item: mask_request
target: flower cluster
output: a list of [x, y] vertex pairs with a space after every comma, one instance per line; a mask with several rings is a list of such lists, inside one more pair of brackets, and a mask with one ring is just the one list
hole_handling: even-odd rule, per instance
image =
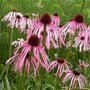
[[[72, 64], [67, 61], [67, 60], [63, 58], [59, 58], [49, 63], [48, 68], [48, 72], [49, 72], [53, 69], [55, 68], [53, 67], [57, 67], [58, 68], [56, 74], [59, 78], [63, 75], [65, 74], [65, 76], [63, 80], [63, 84], [64, 84], [69, 80], [71, 79], [70, 86], [73, 90], [75, 86], [75, 81], [78, 81], [79, 85], [80, 90], [81, 89], [84, 88], [87, 83], [87, 81], [84, 75], [82, 74], [81, 73], [79, 69], [77, 68], [73, 70], [70, 70], [70, 66], [72, 66]], [[82, 64], [82, 65], [86, 67], [86, 64]], [[80, 62], [79, 63], [80, 65]]]
[[[18, 73], [22, 74], [24, 68], [29, 76], [31, 65], [34, 71], [34, 77], [36, 77], [36, 74], [40, 66], [40, 65], [48, 71], [46, 72], [50, 72], [53, 69], [57, 67], [56, 75], [60, 78], [62, 75], [66, 75], [65, 76], [63, 80], [63, 83], [66, 83], [70, 78], [71, 80], [70, 86], [73, 90], [74, 89], [75, 83], [75, 81], [78, 81], [80, 89], [84, 87], [86, 84], [86, 79], [84, 75], [82, 75], [79, 69], [72, 70], [70, 69], [72, 65], [72, 64], [67, 61], [66, 59], [62, 58], [58, 58], [53, 61], [50, 62], [50, 61], [47, 54], [46, 55], [46, 51], [53, 47], [56, 48], [62, 48], [62, 44], [64, 46], [66, 46], [66, 48], [73, 47], [80, 51], [80, 52], [89, 50], [90, 48], [90, 26], [87, 27], [84, 23], [84, 21], [83, 16], [79, 14], [77, 15], [67, 23], [61, 27], [60, 26], [60, 19], [58, 13], [54, 13], [54, 15], [52, 16], [47, 13], [43, 14], [40, 18], [38, 15], [33, 14], [33, 18], [31, 18], [27, 15], [25, 15], [15, 10], [14, 10], [5, 15], [5, 16], [2, 20], [2, 21], [6, 21], [10, 24], [6, 25], [14, 29], [14, 27], [20, 30], [20, 32], [25, 32], [26, 36], [26, 40], [20, 39], [17, 40], [12, 43], [14, 46], [14, 43], [16, 47], [12, 57], [7, 60], [6, 63], [7, 64], [13, 63], [14, 67], [14, 70], [20, 72]], [[85, 67], [89, 67], [83, 62], [79, 61], [79, 65]]]
[[75, 16], [76, 17], [70, 20], [70, 21], [60, 28], [60, 31], [62, 35], [64, 38], [65, 39], [67, 39], [67, 35], [69, 35], [69, 38], [72, 38], [73, 36], [74, 41], [73, 39], [74, 43], [73, 41], [72, 43], [69, 41], [66, 41], [70, 44], [71, 43], [72, 45], [72, 46], [76, 48], [77, 49], [78, 47], [80, 52], [89, 50], [90, 48], [90, 42], [89, 37], [90, 39], [90, 33], [89, 35], [90, 30], [88, 26], [88, 29], [84, 22], [83, 16], [80, 14], [79, 14]]

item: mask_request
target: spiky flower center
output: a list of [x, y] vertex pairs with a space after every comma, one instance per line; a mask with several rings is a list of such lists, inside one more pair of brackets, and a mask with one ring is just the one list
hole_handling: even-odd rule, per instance
[[28, 41], [28, 44], [35, 47], [39, 45], [40, 44], [40, 40], [37, 35], [36, 36], [35, 34], [31, 36]]
[[82, 35], [80, 39], [82, 40], [85, 40], [85, 37], [83, 36]]
[[76, 74], [74, 75], [79, 76], [80, 75], [80, 71], [78, 70], [73, 70], [73, 74]]
[[84, 19], [83, 21], [83, 16], [79, 14], [73, 19], [78, 23], [83, 23]]
[[15, 17], [18, 19], [22, 18], [18, 15]]
[[60, 58], [56, 60], [58, 61], [57, 62], [62, 64], [63, 62], [64, 64], [64, 58]]
[[41, 19], [40, 17], [40, 22], [46, 25], [51, 23], [51, 18], [49, 14], [48, 13], [44, 13], [46, 14], [42, 15]]
[[54, 16], [58, 16], [58, 13], [54, 13]]
[[11, 10], [14, 12], [18, 11], [14, 9], [15, 10]]
[[29, 16], [28, 15], [24, 15], [25, 18], [29, 18]]

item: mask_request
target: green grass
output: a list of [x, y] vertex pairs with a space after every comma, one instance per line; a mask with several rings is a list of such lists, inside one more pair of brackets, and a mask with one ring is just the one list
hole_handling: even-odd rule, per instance
[[[11, 29], [5, 25], [7, 25], [7, 23], [3, 22], [1, 22], [1, 20], [5, 14], [6, 14], [10, 11], [14, 9], [15, 9], [23, 13], [23, 14], [31, 16], [32, 13], [37, 13], [40, 15], [41, 15], [46, 12], [49, 12], [52, 16], [54, 12], [58, 12], [59, 15], [61, 19], [61, 25], [65, 24], [66, 22], [72, 18], [77, 14], [81, 12], [81, 8], [83, 3], [83, 0], [42, 0], [42, 3], [44, 7], [42, 8], [37, 7], [38, 0], [0, 0], [0, 90], [62, 90], [62, 85], [61, 78], [56, 77], [55, 74], [56, 71], [54, 70], [48, 74], [43, 68], [41, 73], [41, 71], [40, 70], [37, 74], [37, 76], [35, 80], [33, 76], [33, 72], [31, 69], [30, 76], [27, 77], [25, 73], [25, 71], [21, 77], [19, 74], [12, 71], [12, 67], [10, 66], [6, 66], [5, 63], [6, 61], [9, 57], [9, 51], [10, 39]], [[90, 65], [90, 51], [84, 53], [80, 53], [72, 48], [71, 47], [71, 51], [69, 53], [68, 57], [68, 61], [70, 61], [74, 66], [77, 65], [78, 61], [78, 59], [81, 59], [86, 60]], [[87, 26], [90, 22], [90, 0], [85, 0], [85, 2], [82, 13], [85, 19], [85, 23]], [[49, 56], [50, 60], [54, 60], [55, 58], [53, 54], [56, 53], [58, 53], [59, 57], [63, 57], [66, 58], [68, 50], [64, 47], [63, 48], [56, 50], [52, 48], [49, 51]], [[85, 90], [89, 90], [90, 88], [90, 68], [82, 70], [82, 71], [85, 75], [88, 81], [87, 88], [89, 88]], [[24, 34], [20, 34], [18, 30], [14, 29], [13, 41], [14, 40], [18, 40], [16, 39], [22, 37], [26, 36]], [[66, 90], [71, 90], [69, 89], [68, 89]], [[42, 75], [42, 79], [41, 77]], [[78, 90], [77, 88], [76, 90]], [[14, 50], [14, 47], [13, 48]]]

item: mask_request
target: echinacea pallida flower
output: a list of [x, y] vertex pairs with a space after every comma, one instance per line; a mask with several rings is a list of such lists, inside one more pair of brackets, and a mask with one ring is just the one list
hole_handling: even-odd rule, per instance
[[9, 27], [14, 28], [14, 27], [19, 28], [20, 23], [21, 19], [22, 16], [18, 15], [16, 15], [10, 22], [8, 25]]
[[54, 13], [54, 15], [52, 17], [52, 23], [56, 25], [57, 26], [61, 25], [60, 24], [60, 19], [58, 15], [58, 13]]
[[[57, 42], [58, 40], [55, 40], [56, 36], [55, 34], [57, 33], [57, 39], [59, 38], [59, 32], [57, 27], [55, 23], [56, 23], [57, 22], [55, 18], [55, 21], [53, 18], [53, 22], [54, 20], [55, 22], [54, 24], [52, 21], [52, 19], [48, 13], [46, 13], [42, 15], [40, 19], [35, 26], [34, 25], [32, 32], [33, 30], [33, 34], [37, 34], [42, 40], [42, 42], [44, 37], [45, 39], [45, 45], [47, 49], [50, 49], [51, 42], [52, 44], [54, 47], [54, 48], [58, 48], [59, 46]], [[61, 37], [60, 35], [61, 44], [64, 44], [64, 42], [62, 38]], [[62, 40], [61, 41], [61, 39], [62, 39]]]
[[28, 58], [30, 57], [29, 53], [28, 53], [25, 58], [23, 65], [21, 65], [22, 59], [19, 58], [21, 57], [20, 54], [14, 54], [14, 56], [13, 56], [9, 59], [7, 60], [6, 64], [14, 63], [13, 64], [13, 68], [16, 73], [18, 71], [22, 76], [22, 73], [24, 68], [24, 66], [28, 76], [30, 73], [30, 67], [32, 66], [34, 70], [34, 77], [36, 77], [36, 74], [38, 70], [39, 66], [39, 61], [37, 61], [35, 57]]
[[89, 50], [90, 49], [90, 45], [88, 39], [88, 33], [85, 29], [85, 31], [79, 31], [78, 36], [74, 38], [76, 39], [74, 40], [75, 42], [73, 46], [74, 47], [77, 49], [78, 47], [80, 52]]
[[6, 15], [4, 17], [2, 20], [3, 21], [9, 21], [9, 23], [10, 24], [6, 25], [12, 28], [17, 27], [15, 28], [19, 28], [21, 32], [25, 31], [26, 27], [29, 28], [32, 24], [31, 20], [28, 15], [24, 15], [21, 13], [15, 10], [14, 10], [10, 12]]
[[[18, 47], [16, 48], [16, 51], [14, 52], [14, 56], [17, 55], [17, 53], [20, 53], [20, 57], [19, 57], [20, 63], [19, 63], [19, 68], [22, 68], [24, 64], [27, 54], [30, 53], [31, 57], [34, 57], [42, 65], [42, 67], [47, 69], [48, 61], [47, 61], [48, 60], [48, 56], [46, 54], [42, 46], [41, 46], [41, 43], [40, 40], [37, 35], [34, 34], [34, 35], [31, 36], [28, 40], [22, 42], [20, 41], [20, 43], [19, 43], [19, 40], [18, 43], [19, 43]], [[41, 57], [42, 57], [42, 60], [41, 60]], [[21, 50], [21, 52], [20, 51]], [[21, 44], [20, 44], [21, 43]], [[18, 62], [18, 61], [17, 62]]]
[[62, 27], [61, 28], [61, 34], [66, 37], [67, 33], [72, 34], [74, 34], [76, 30], [81, 31], [82, 30], [86, 30], [87, 27], [86, 26], [84, 23], [84, 20], [82, 15], [78, 14], [79, 15], [76, 15], [74, 19], [73, 19], [67, 23]]
[[88, 68], [90, 65], [83, 60], [80, 60], [79, 58], [79, 66], [82, 68]]
[[58, 77], [61, 77], [64, 72], [68, 70], [69, 70], [69, 64], [68, 66], [69, 62], [68, 62], [63, 58], [59, 58], [54, 61], [52, 61], [49, 63], [48, 70], [49, 72], [56, 67], [58, 68], [56, 74]]
[[75, 84], [77, 80], [78, 82], [80, 90], [81, 88], [82, 90], [85, 86], [87, 82], [87, 81], [84, 75], [82, 74], [81, 73], [78, 69], [76, 69], [72, 71], [67, 71], [67, 72], [63, 80], [64, 85], [68, 80], [70, 80], [71, 78], [70, 84], [70, 88], [75, 89]]
[[3, 21], [7, 21], [11, 22], [18, 14], [20, 17], [24, 15], [23, 14], [15, 10], [12, 10], [12, 11], [5, 15], [3, 19], [1, 20]]
[[21, 15], [16, 15], [16, 17], [14, 17], [12, 21], [9, 21], [11, 22], [7, 25], [10, 26], [12, 28], [16, 27], [16, 28], [20, 29], [21, 32], [25, 32], [26, 28], [29, 28], [32, 24], [31, 20], [28, 15], [20, 16]]
[[59, 44], [61, 48], [63, 44], [64, 45], [65, 45], [64, 40], [62, 36], [60, 30], [60, 26], [59, 28], [60, 24], [60, 19], [58, 15], [58, 13], [53, 13], [55, 14], [51, 17], [52, 21], [51, 23], [54, 24], [55, 30], [52, 30], [53, 34], [52, 32], [54, 39], [55, 37], [55, 39], [58, 44], [58, 40], [59, 40]]
[[32, 22], [28, 15], [23, 15], [25, 16], [21, 17], [19, 24], [19, 27], [17, 28], [20, 28], [21, 32], [25, 31], [25, 29], [30, 27], [32, 24]]

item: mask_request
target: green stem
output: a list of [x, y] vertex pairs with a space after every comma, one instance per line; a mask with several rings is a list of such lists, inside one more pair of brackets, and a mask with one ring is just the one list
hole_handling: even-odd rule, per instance
[[[9, 53], [9, 59], [11, 57], [12, 45], [11, 46], [13, 35], [13, 27], [11, 30], [10, 42], [10, 46]], [[9, 64], [8, 63], [7, 68], [6, 75], [8, 75], [9, 68]]]
[[43, 78], [41, 75], [41, 83], [40, 90], [44, 90], [42, 88]]
[[54, 85], [54, 89], [55, 89], [57, 78], [57, 76], [55, 76]]
[[45, 43], [46, 35], [46, 25], [44, 25], [44, 29], [43, 36], [43, 47], [45, 47]]
[[36, 81], [36, 79], [34, 79], [34, 84], [35, 82], [34, 89], [35, 90], [37, 90]]
[[11, 30], [10, 42], [10, 46], [9, 55], [9, 59], [11, 57], [12, 47], [11, 42], [12, 44], [13, 34], [13, 27]]
[[70, 47], [67, 53], [66, 58], [67, 59], [68, 59], [70, 52], [71, 49], [73, 45], [75, 37], [76, 37], [77, 33], [76, 31], [75, 34], [73, 37], [73, 39]]
[[70, 53], [74, 40], [75, 39], [73, 39], [70, 47], [67, 53], [66, 58], [67, 60], [68, 58]]
[[[44, 48], [45, 48], [45, 52], [46, 50], [47, 52], [45, 44], [46, 34], [46, 25], [44, 25], [44, 30], [43, 35], [43, 39], [42, 43]], [[42, 68], [40, 68], [41, 72], [40, 71], [41, 83], [40, 90], [43, 90], [43, 80], [44, 74], [42, 72]]]
[[81, 8], [81, 15], [84, 7], [85, 1], [86, 0], [83, 0], [83, 2]]

